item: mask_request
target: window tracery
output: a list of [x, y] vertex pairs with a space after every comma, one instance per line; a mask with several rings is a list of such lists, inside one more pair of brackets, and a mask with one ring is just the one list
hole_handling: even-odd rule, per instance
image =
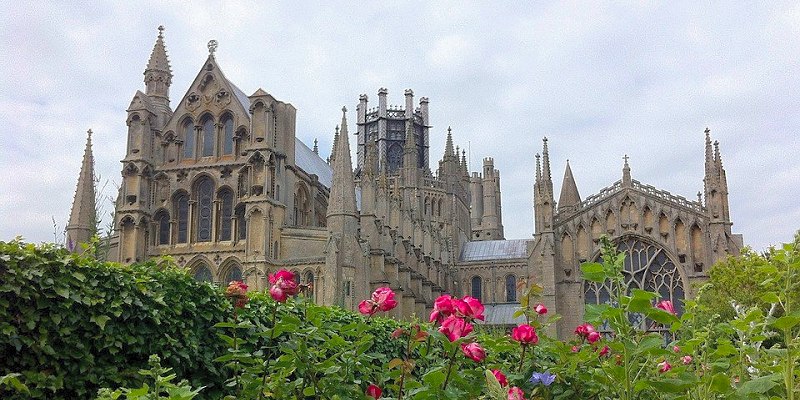
[[516, 284], [517, 286], [516, 277], [512, 274], [506, 275], [506, 280], [505, 284], [506, 288], [506, 302], [517, 302]]
[[189, 196], [185, 193], [180, 193], [174, 198], [175, 208], [175, 213], [177, 220], [177, 243], [187, 243], [188, 235], [188, 225], [189, 203]]
[[193, 275], [194, 279], [200, 282], [212, 282], [212, 276], [211, 271], [206, 265], [201, 263], [201, 264], [197, 266]]
[[[625, 254], [623, 273], [629, 294], [632, 289], [641, 289], [658, 293], [662, 300], [671, 300], [678, 315], [682, 314], [685, 291], [681, 277], [677, 268], [664, 249], [658, 245], [646, 242], [633, 237], [629, 237], [620, 241], [617, 246], [619, 251]], [[611, 289], [608, 282], [601, 283], [585, 281], [584, 285], [585, 295], [585, 304], [606, 304], [611, 302], [609, 293]], [[632, 323], [644, 330], [651, 329], [652, 325], [640, 314], [632, 314], [630, 318]], [[597, 263], [602, 261], [599, 255], [596, 259]]]
[[212, 219], [212, 210], [214, 185], [211, 179], [207, 177], [202, 177], [196, 184], [195, 195], [197, 207], [197, 217], [196, 221], [197, 233], [196, 238], [198, 242], [202, 242], [211, 241]]
[[226, 188], [221, 191], [218, 195], [218, 197], [220, 204], [220, 213], [218, 225], [219, 227], [219, 241], [226, 241], [231, 240], [232, 236], [233, 199], [233, 194], [231, 190]]
[[195, 144], [195, 134], [196, 136], [194, 125], [191, 119], [187, 119], [183, 125], [184, 141], [183, 146], [184, 158], [194, 158]]

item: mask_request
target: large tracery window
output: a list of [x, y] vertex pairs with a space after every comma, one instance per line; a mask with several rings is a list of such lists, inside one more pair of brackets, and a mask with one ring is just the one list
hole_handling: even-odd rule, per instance
[[211, 241], [212, 219], [212, 205], [213, 201], [214, 185], [211, 179], [207, 177], [202, 177], [196, 184], [195, 194], [197, 203], [197, 217], [196, 221], [197, 233], [196, 237], [198, 242], [202, 242]]
[[245, 215], [245, 204], [238, 204], [235, 210], [235, 216], [237, 223], [237, 240], [242, 240], [246, 239], [247, 235], [247, 223]]
[[395, 172], [402, 167], [402, 158], [403, 150], [401, 145], [395, 143], [390, 146], [388, 152], [387, 157], [389, 169], [389, 172]]
[[[684, 287], [679, 273], [675, 265], [662, 247], [630, 237], [620, 241], [617, 247], [619, 251], [625, 254], [623, 274], [628, 288], [628, 294], [633, 289], [641, 289], [657, 293], [661, 296], [661, 300], [671, 300], [678, 315], [682, 314], [685, 295]], [[590, 304], [602, 304], [610, 302], [609, 288], [609, 282], [601, 283], [586, 281], [584, 285], [585, 293], [585, 303]], [[631, 314], [630, 319], [633, 324], [645, 330], [654, 328], [641, 314]], [[603, 260], [598, 255], [597, 263]]]

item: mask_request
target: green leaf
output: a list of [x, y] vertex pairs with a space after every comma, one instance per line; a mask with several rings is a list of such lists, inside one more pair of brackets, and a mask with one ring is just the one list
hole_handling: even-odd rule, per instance
[[585, 280], [601, 283], [607, 279], [607, 275], [602, 264], [598, 263], [585, 263], [581, 265], [582, 275]]
[[761, 301], [762, 301], [766, 303], [778, 303], [780, 300], [777, 294], [773, 292], [769, 292], [764, 294], [760, 297]]
[[101, 316], [92, 316], [90, 319], [91, 322], [93, 322], [98, 325], [101, 329], [102, 330], [104, 330], [106, 324], [110, 319], [110, 317], [103, 315], [99, 315]]
[[55, 290], [56, 294], [60, 296], [65, 298], [69, 298], [70, 292], [68, 288], [62, 287], [57, 287], [53, 290]]
[[787, 315], [789, 316], [784, 316], [777, 319], [770, 324], [777, 329], [782, 330], [787, 330], [791, 329], [797, 325], [800, 321], [800, 316], [794, 315]]
[[741, 385], [737, 391], [737, 395], [745, 397], [754, 393], [762, 394], [767, 392], [778, 384], [777, 379], [780, 379], [780, 375], [776, 374], [772, 374], [754, 379], [746, 382]]

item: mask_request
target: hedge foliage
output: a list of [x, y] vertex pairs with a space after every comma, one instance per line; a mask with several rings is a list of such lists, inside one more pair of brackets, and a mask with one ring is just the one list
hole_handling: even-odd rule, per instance
[[[219, 288], [193, 280], [186, 271], [165, 260], [124, 266], [75, 255], [51, 245], [37, 246], [16, 241], [0, 242], [0, 334], [0, 376], [17, 372], [30, 390], [30, 398], [93, 398], [101, 387], [135, 387], [143, 382], [137, 371], [148, 368], [148, 357], [154, 354], [181, 379], [186, 379], [195, 387], [204, 387], [202, 398], [218, 398], [231, 389], [223, 385], [233, 372], [214, 360], [228, 352], [228, 346], [219, 336], [225, 330], [213, 326], [232, 320], [232, 307]], [[251, 294], [251, 300], [237, 318], [251, 322], [253, 331], [248, 333], [249, 345], [256, 351], [260, 343], [257, 333], [271, 327], [274, 302], [262, 294]], [[402, 350], [388, 338], [399, 322], [380, 318], [371, 320], [368, 330], [375, 339], [374, 350], [392, 358]], [[337, 308], [313, 306], [315, 317], [325, 326], [342, 326], [363, 323], [363, 317]], [[0, 398], [14, 398], [19, 395], [0, 387]], [[281, 308], [277, 320], [284, 320], [293, 308]]]

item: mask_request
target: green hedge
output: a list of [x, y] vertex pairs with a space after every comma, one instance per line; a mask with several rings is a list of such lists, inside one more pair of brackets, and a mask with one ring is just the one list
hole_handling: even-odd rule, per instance
[[[0, 242], [0, 374], [21, 373], [20, 379], [30, 388], [32, 398], [93, 398], [101, 387], [134, 387], [142, 382], [137, 370], [147, 368], [149, 354], [160, 355], [163, 366], [173, 368], [179, 379], [186, 379], [195, 387], [206, 386], [201, 395], [205, 398], [219, 398], [228, 389], [223, 385], [232, 372], [213, 360], [227, 353], [227, 345], [217, 336], [224, 332], [213, 325], [232, 320], [232, 307], [219, 288], [194, 281], [183, 269], [166, 262], [149, 262], [125, 266], [77, 256], [51, 245], [36, 246], [18, 241]], [[255, 352], [262, 344], [255, 334], [272, 326], [271, 313], [275, 303], [266, 294], [250, 293], [251, 300], [238, 318], [252, 322], [254, 327], [247, 340]], [[402, 352], [400, 344], [389, 339], [389, 335], [400, 323], [391, 319], [375, 318], [369, 323], [368, 332], [376, 338], [373, 350], [390, 358]], [[311, 306], [323, 325], [333, 327], [364, 322], [363, 316], [334, 307]], [[289, 300], [288, 307], [281, 307], [278, 319], [285, 313], [298, 313]], [[0, 388], [0, 398], [14, 398], [12, 393]]]
[[0, 244], [0, 351], [5, 356], [0, 359], [0, 374], [20, 372], [35, 398], [88, 398], [94, 396], [99, 387], [131, 384], [136, 378], [138, 370], [146, 367], [149, 354], [157, 354], [180, 376], [187, 377], [192, 383], [207, 385], [211, 391], [224, 381], [223, 371], [211, 361], [226, 349], [209, 330], [213, 324], [227, 318], [229, 306], [221, 293], [210, 285], [197, 283], [183, 271], [173, 266], [147, 263], [127, 267], [74, 256], [53, 246], [36, 246], [13, 241]]

